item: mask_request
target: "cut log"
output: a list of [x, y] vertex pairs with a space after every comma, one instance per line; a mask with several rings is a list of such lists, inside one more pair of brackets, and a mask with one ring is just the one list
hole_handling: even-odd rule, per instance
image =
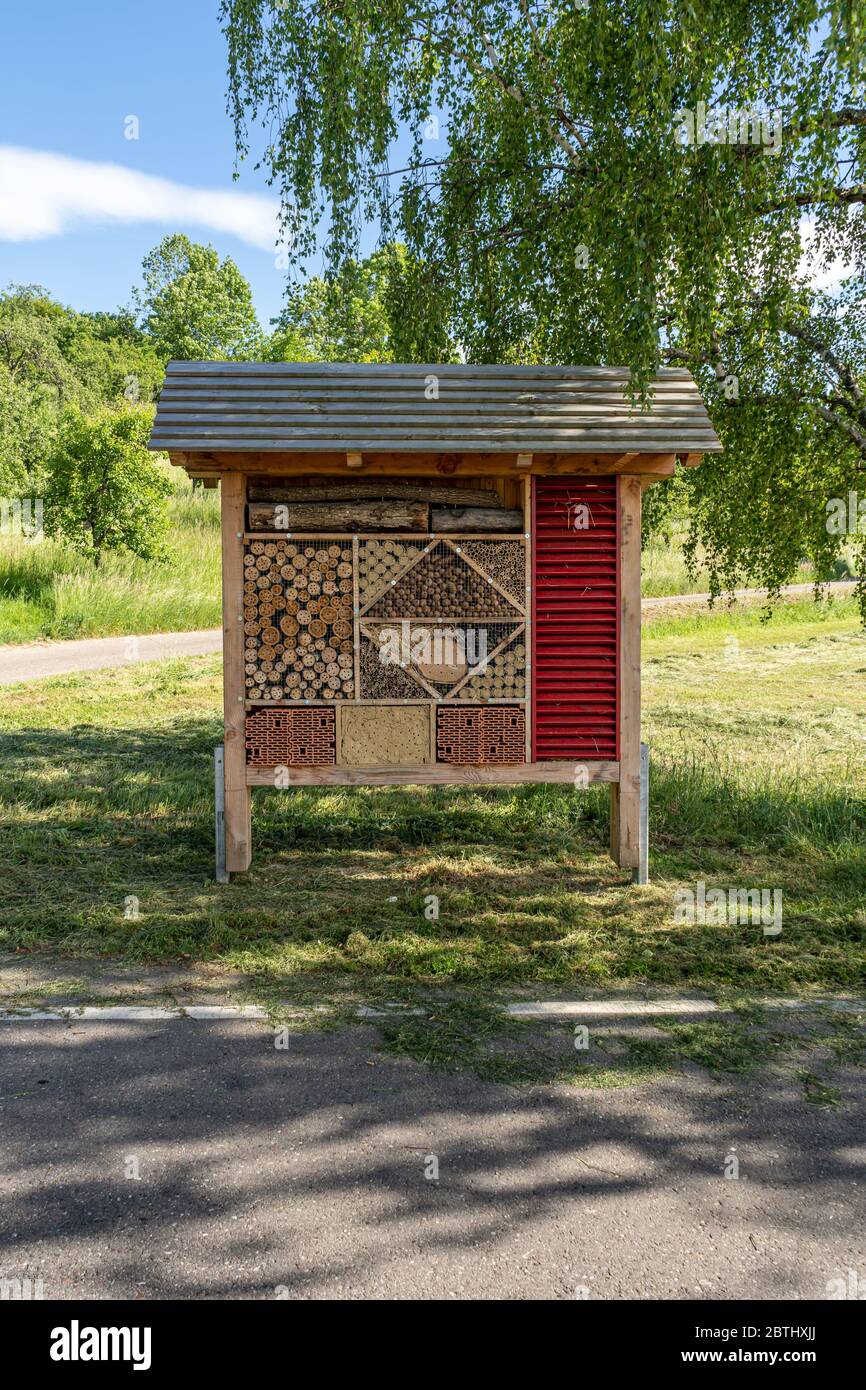
[[288, 503], [338, 501], [358, 499], [389, 500], [413, 499], [433, 503], [466, 506], [477, 505], [500, 508], [503, 504], [498, 494], [490, 489], [448, 488], [424, 481], [374, 480], [347, 479], [329, 481], [320, 487], [303, 485], [293, 486], [289, 482], [255, 483], [250, 485], [248, 495], [250, 502]]
[[453, 533], [458, 532], [471, 534], [479, 531], [508, 532], [521, 532], [523, 528], [523, 512], [518, 509], [491, 509], [479, 507], [449, 508], [434, 507], [431, 511], [430, 530], [435, 533]]
[[370, 501], [360, 500], [328, 503], [299, 503], [295, 504], [249, 503], [249, 527], [250, 531], [326, 532], [379, 531], [386, 530], [409, 531], [427, 531], [429, 521], [429, 508], [426, 502], [409, 500], [405, 501]]

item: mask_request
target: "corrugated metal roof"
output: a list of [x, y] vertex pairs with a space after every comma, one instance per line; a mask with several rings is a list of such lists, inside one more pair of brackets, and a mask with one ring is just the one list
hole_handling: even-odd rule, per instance
[[681, 368], [661, 369], [655, 379], [651, 410], [635, 410], [627, 400], [628, 369], [606, 367], [194, 362], [169, 362], [151, 439], [153, 449], [195, 451], [299, 450], [501, 452], [711, 452], [721, 448], [692, 375]]

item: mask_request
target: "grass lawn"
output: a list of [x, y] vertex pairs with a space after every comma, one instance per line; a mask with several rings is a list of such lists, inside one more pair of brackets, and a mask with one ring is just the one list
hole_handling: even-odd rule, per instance
[[[755, 1011], [755, 998], [782, 991], [806, 996], [863, 989], [866, 933], [866, 642], [851, 601], [789, 603], [766, 625], [755, 611], [657, 620], [644, 634], [644, 733], [652, 747], [650, 888], [635, 888], [607, 857], [608, 791], [556, 787], [264, 790], [254, 793], [254, 865], [228, 887], [213, 882], [212, 748], [221, 736], [219, 658], [206, 657], [67, 676], [4, 690], [0, 729], [0, 823], [4, 868], [0, 896], [0, 951], [182, 963], [210, 973], [242, 972], [241, 997], [327, 1005], [321, 1020], [345, 1018], [360, 1000], [424, 1003], [423, 1017], [396, 1016], [384, 1026], [384, 1047], [442, 1065], [469, 1066], [491, 1078], [524, 1081], [570, 1078], [594, 1086], [628, 1084], [657, 1075], [684, 1060], [731, 1072], [803, 1045], [804, 1029], [823, 1055], [845, 1059], [856, 1046], [839, 1019], [786, 1032]], [[574, 1050], [569, 1028], [506, 1023], [490, 1002], [523, 991], [554, 993], [612, 984], [705, 990], [738, 1005], [737, 1017], [701, 1023], [666, 1022], [655, 1037], [600, 1039], [589, 1068]], [[684, 925], [674, 921], [674, 892], [703, 880], [709, 887], [780, 889], [784, 928], [778, 938], [764, 937], [760, 925]], [[833, 1075], [799, 1062], [806, 1099], [834, 1104]], [[424, 915], [429, 894], [439, 897], [439, 920]]]

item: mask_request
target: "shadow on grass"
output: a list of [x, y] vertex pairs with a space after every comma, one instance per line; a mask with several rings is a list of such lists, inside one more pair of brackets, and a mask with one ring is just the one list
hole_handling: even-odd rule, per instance
[[[658, 764], [652, 781], [652, 888], [637, 891], [607, 857], [607, 789], [578, 792], [560, 787], [368, 789], [328, 788], [254, 794], [254, 868], [227, 888], [213, 883], [212, 750], [220, 732], [217, 720], [189, 717], [155, 727], [30, 730], [0, 736], [0, 822], [5, 870], [0, 893], [0, 941], [5, 946], [113, 953], [146, 959], [209, 958], [270, 978], [386, 977], [396, 980], [597, 982], [616, 978], [671, 983], [724, 983], [772, 990], [810, 985], [849, 987], [862, 982], [866, 913], [866, 803], [841, 788], [776, 781], [745, 789], [712, 763]], [[729, 884], [772, 884], [786, 893], [785, 932], [769, 943], [755, 926], [678, 925], [673, 922], [673, 888], [701, 877]], [[439, 917], [428, 916], [430, 894], [439, 901]]]

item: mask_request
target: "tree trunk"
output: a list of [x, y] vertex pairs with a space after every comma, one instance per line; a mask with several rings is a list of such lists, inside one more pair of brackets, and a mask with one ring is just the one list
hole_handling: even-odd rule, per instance
[[404, 501], [351, 501], [323, 503], [276, 504], [251, 502], [249, 506], [249, 529], [296, 532], [397, 531], [428, 531], [429, 508], [426, 502], [408, 500]]
[[481, 531], [504, 532], [523, 532], [523, 512], [518, 509], [491, 509], [479, 507], [453, 508], [442, 508], [434, 507], [431, 511], [431, 531], [435, 533], [472, 533]]

